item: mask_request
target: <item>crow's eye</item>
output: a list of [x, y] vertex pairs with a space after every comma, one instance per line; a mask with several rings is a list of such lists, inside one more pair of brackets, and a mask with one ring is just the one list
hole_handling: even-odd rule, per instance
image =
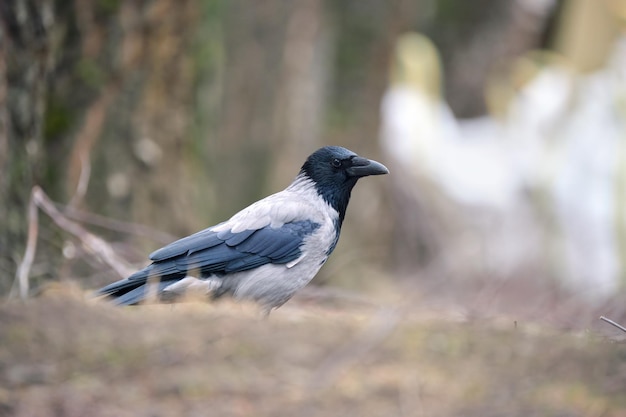
[[336, 168], [342, 167], [341, 166], [342, 164], [340, 160], [336, 158], [335, 157], [332, 161], [332, 166]]

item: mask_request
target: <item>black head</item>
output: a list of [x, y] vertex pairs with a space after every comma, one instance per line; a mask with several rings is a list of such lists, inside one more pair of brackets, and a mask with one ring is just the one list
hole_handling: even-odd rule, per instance
[[309, 156], [301, 169], [300, 174], [305, 175], [313, 181], [318, 192], [325, 200], [329, 204], [338, 211], [341, 223], [343, 221], [352, 189], [359, 178], [372, 175], [381, 175], [389, 172], [385, 166], [375, 161], [364, 158], [347, 149], [336, 146], [328, 146], [319, 149]]

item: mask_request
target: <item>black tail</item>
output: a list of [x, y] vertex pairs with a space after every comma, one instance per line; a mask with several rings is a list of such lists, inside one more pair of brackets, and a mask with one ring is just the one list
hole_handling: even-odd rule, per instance
[[144, 301], [149, 294], [155, 294], [158, 298], [166, 287], [185, 277], [185, 274], [180, 274], [161, 276], [155, 274], [151, 264], [150, 266], [138, 271], [127, 278], [117, 281], [102, 288], [97, 291], [96, 295], [106, 297], [112, 300], [116, 305], [135, 305]]

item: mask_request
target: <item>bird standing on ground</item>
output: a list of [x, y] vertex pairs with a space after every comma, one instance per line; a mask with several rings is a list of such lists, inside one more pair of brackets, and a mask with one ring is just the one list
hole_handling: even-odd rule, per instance
[[325, 262], [336, 246], [352, 190], [360, 177], [388, 174], [387, 168], [378, 162], [364, 158], [345, 148], [334, 146], [328, 146], [319, 149], [308, 157], [295, 179], [285, 190], [269, 196], [247, 207], [226, 221], [174, 242], [150, 254], [152, 264], [125, 279], [113, 283], [99, 290], [98, 294], [112, 299], [118, 305], [134, 305], [146, 300], [152, 293], [161, 299], [183, 294], [189, 290], [200, 290], [216, 298], [229, 293], [236, 299], [251, 299], [261, 304], [266, 313], [288, 301], [297, 291], [309, 283]]

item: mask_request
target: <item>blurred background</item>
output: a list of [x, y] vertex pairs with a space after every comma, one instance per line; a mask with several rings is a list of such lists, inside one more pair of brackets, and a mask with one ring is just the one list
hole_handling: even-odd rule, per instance
[[[377, 296], [414, 289], [418, 301], [444, 300], [483, 312], [524, 310], [538, 317], [566, 306], [583, 306], [626, 318], [626, 305], [617, 301], [626, 284], [626, 4], [619, 0], [475, 0], [471, 2], [447, 0], [246, 1], [198, 0], [6, 0], [0, 3], [0, 293], [9, 294], [24, 256], [28, 232], [28, 206], [33, 185], [39, 185], [56, 204], [57, 214], [102, 238], [129, 269], [145, 265], [147, 253], [173, 240], [223, 220], [241, 208], [288, 185], [309, 153], [326, 144], [341, 145], [388, 165], [392, 175], [362, 181], [355, 189], [338, 249], [314, 282], [318, 286]], [[44, 214], [38, 219], [37, 249], [29, 272], [33, 294], [51, 283], [70, 281], [87, 290], [121, 278], [92, 247]]]

